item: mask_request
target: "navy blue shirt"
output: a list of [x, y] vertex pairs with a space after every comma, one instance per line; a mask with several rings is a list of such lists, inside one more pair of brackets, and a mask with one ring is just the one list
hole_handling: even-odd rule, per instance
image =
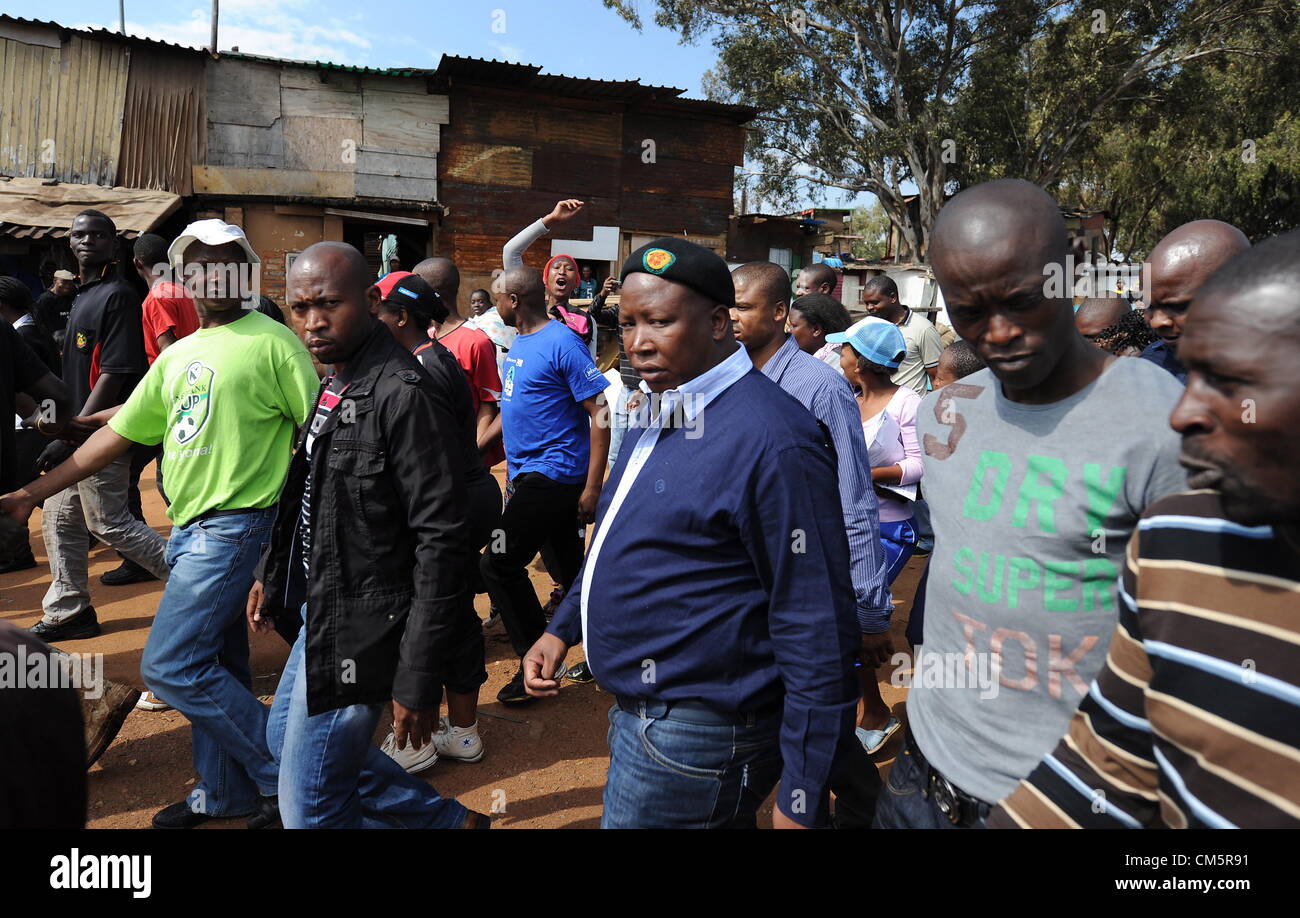
[[[858, 690], [852, 664], [860, 641], [834, 455], [819, 424], [801, 404], [753, 368], [742, 348], [721, 366], [731, 369], [727, 384], [696, 416], [670, 426], [630, 430], [601, 498], [587, 561], [547, 629], [572, 646], [586, 638], [586, 657], [601, 687], [620, 697], [661, 701], [697, 700], [723, 712], [749, 712], [778, 702], [785, 705], [780, 738], [784, 769], [778, 803], [785, 814], [806, 826], [826, 823], [828, 782], [839, 739], [850, 735]], [[653, 661], [653, 679], [647, 679], [646, 661]], [[693, 381], [677, 390], [690, 394]]]
[[1188, 373], [1174, 351], [1163, 339], [1159, 339], [1147, 346], [1142, 352], [1140, 357], [1149, 360], [1172, 374], [1181, 384], [1186, 385]]

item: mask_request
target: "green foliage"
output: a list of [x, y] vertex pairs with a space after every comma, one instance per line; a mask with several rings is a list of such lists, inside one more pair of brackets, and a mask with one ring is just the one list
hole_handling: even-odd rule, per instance
[[[883, 212], [913, 249], [925, 253], [930, 229], [946, 197], [960, 188], [996, 177], [1019, 176], [1043, 185], [1067, 206], [1116, 210], [1120, 242], [1135, 247], [1182, 215], [1249, 214], [1252, 227], [1294, 222], [1297, 193], [1295, 103], [1297, 66], [1295, 4], [1289, 0], [912, 0], [655, 0], [655, 21], [691, 41], [711, 40], [720, 54], [708, 81], [709, 96], [761, 107], [746, 158], [757, 174], [750, 198], [793, 204], [815, 186], [875, 194]], [[603, 0], [636, 26], [641, 22], [633, 0]], [[1257, 140], [1257, 162], [1240, 162], [1243, 139]], [[904, 198], [915, 189], [920, 219], [913, 223]]]
[[867, 207], [858, 207], [853, 209], [851, 215], [851, 233], [863, 238], [853, 241], [851, 250], [854, 258], [873, 260], [883, 258], [886, 252], [888, 235], [891, 224], [882, 207], [877, 203]]
[[1240, 23], [1228, 40], [1240, 47], [1260, 50], [1215, 57], [1200, 67], [1179, 70], [1167, 84], [1131, 105], [1127, 118], [1105, 125], [1096, 141], [1064, 174], [1059, 194], [1071, 195], [1085, 207], [1110, 211], [1114, 248], [1129, 257], [1144, 256], [1165, 233], [1190, 220], [1210, 217], [1234, 224], [1255, 241], [1300, 226], [1300, 43], [1296, 43], [1297, 12], [1293, 8], [1253, 17]]

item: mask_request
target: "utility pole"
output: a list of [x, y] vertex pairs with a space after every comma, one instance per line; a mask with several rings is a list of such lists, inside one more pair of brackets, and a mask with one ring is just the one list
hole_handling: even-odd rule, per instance
[[124, 35], [126, 34], [125, 27], [125, 15], [124, 6], [125, 0], [119, 0], [120, 33]]
[[211, 25], [210, 54], [215, 57], [218, 52], [218, 28], [219, 0], [212, 0], [212, 4]]

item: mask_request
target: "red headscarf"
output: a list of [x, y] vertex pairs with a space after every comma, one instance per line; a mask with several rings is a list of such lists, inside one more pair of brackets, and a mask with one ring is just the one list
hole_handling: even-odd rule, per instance
[[[585, 342], [590, 342], [592, 330], [590, 317], [581, 311], [573, 310], [558, 305], [552, 308], [552, 313], [563, 322]], [[544, 282], [548, 278], [551, 266], [558, 260], [567, 260], [574, 266], [575, 274], [580, 274], [580, 269], [576, 260], [572, 256], [565, 254], [558, 254], [551, 257], [546, 264], [543, 273]], [[576, 289], [576, 280], [575, 285], [572, 289]]]
[[543, 270], [543, 278], [545, 283], [548, 279], [551, 266], [558, 260], [563, 259], [568, 260], [574, 267], [575, 276], [580, 276], [580, 268], [575, 258], [566, 254], [558, 254], [551, 257], [546, 264]]

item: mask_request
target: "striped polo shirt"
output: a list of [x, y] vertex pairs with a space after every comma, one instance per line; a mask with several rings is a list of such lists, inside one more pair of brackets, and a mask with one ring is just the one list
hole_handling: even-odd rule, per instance
[[1149, 506], [1129, 543], [1126, 567], [1120, 579], [1120, 617], [1105, 663], [1059, 744], [988, 818], [992, 827], [1172, 828], [1297, 827], [1300, 821], [1300, 553], [1269, 526], [1246, 526], [1225, 519], [1219, 493], [1201, 490], [1174, 494]]

